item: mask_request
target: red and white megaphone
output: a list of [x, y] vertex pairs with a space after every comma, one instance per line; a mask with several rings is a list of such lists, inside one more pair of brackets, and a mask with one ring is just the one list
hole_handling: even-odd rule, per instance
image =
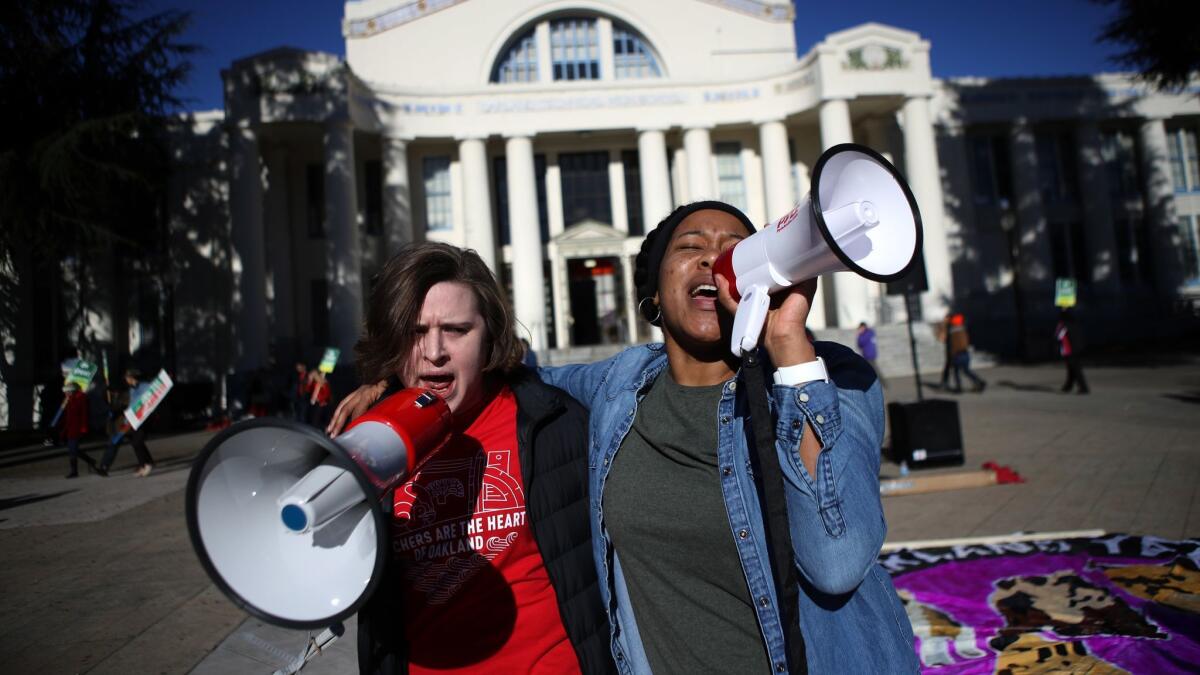
[[383, 400], [333, 440], [311, 427], [280, 419], [262, 418], [237, 424], [217, 435], [203, 448], [191, 471], [185, 496], [189, 535], [201, 563], [214, 582], [234, 603], [268, 623], [290, 628], [322, 628], [354, 614], [376, 589], [389, 549], [385, 539], [393, 506], [384, 499], [414, 472], [419, 463], [442, 446], [451, 433], [451, 413], [445, 401], [426, 389], [406, 389]]
[[714, 263], [714, 271], [729, 280], [732, 296], [740, 302], [734, 320], [731, 351], [738, 356], [756, 346], [769, 308], [769, 294], [830, 272], [851, 271], [877, 282], [891, 282], [904, 276], [920, 251], [923, 237], [919, 211], [909, 187], [892, 164], [870, 148], [855, 144], [840, 144], [827, 149], [819, 158], [813, 171], [810, 193], [791, 212], [724, 252]]

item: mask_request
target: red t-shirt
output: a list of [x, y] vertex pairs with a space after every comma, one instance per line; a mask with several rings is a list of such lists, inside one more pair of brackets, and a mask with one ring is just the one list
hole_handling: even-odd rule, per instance
[[405, 631], [410, 650], [409, 673], [579, 673], [579, 665], [562, 623], [556, 597], [526, 517], [525, 497], [516, 439], [516, 402], [509, 387], [498, 392], [468, 428], [417, 470], [413, 479], [395, 492], [392, 538], [393, 553], [402, 559], [405, 572]]

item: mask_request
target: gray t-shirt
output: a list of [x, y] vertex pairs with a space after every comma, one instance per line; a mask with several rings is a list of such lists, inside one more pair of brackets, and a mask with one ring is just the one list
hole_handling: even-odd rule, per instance
[[665, 369], [641, 402], [633, 426], [622, 443], [607, 480], [604, 499], [605, 522], [622, 565], [637, 626], [652, 670], [656, 673], [767, 673], [771, 668], [730, 527], [721, 488], [717, 456], [717, 411], [723, 386], [681, 387]]

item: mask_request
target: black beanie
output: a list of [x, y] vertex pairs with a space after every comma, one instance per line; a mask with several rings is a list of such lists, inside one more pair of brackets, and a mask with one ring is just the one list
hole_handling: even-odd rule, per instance
[[699, 201], [680, 206], [659, 223], [657, 227], [646, 235], [635, 261], [634, 283], [637, 296], [638, 310], [647, 321], [654, 325], [659, 325], [658, 309], [653, 307], [644, 308], [646, 299], [652, 299], [657, 291], [659, 270], [667, 246], [676, 227], [685, 219], [693, 213], [704, 210], [716, 210], [725, 212], [734, 216], [745, 226], [749, 234], [754, 234], [756, 229], [747, 216], [734, 206], [718, 201]]

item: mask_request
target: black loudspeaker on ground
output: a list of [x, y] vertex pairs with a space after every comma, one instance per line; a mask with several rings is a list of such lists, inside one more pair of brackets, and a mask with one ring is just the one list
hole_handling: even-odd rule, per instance
[[929, 399], [924, 401], [908, 403], [894, 402], [887, 404], [890, 422], [891, 444], [889, 459], [897, 463], [904, 462], [911, 468], [923, 468], [933, 466], [949, 466], [962, 465], [964, 461], [963, 441], [957, 401]]

